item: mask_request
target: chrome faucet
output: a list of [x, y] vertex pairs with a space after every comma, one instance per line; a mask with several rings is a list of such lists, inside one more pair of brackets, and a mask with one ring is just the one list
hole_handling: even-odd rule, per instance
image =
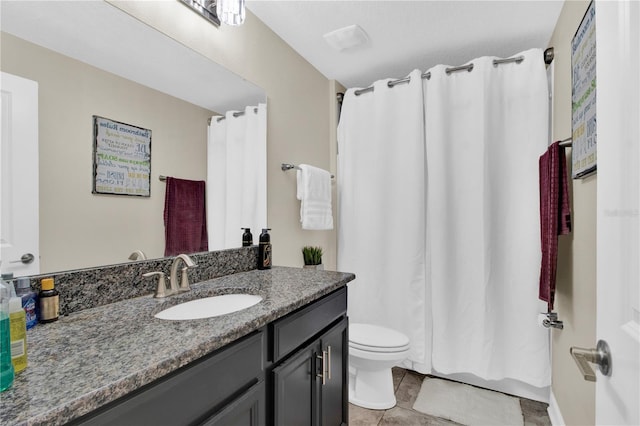
[[[165, 273], [159, 271], [144, 273], [142, 277], [148, 277], [159, 276], [158, 283], [154, 297], [159, 298], [163, 298], [177, 293], [189, 291], [190, 289], [188, 277], [188, 269], [197, 266], [189, 256], [185, 254], [180, 254], [175, 257], [172, 263], [169, 280], [170, 287], [168, 290], [167, 287], [165, 277]], [[178, 273], [178, 268], [181, 262], [182, 262], [186, 265], [181, 268], [181, 281], [179, 287], [177, 275]]]
[[[188, 277], [188, 268], [195, 267], [197, 266], [189, 256], [185, 254], [180, 254], [175, 257], [171, 267], [170, 274], [170, 284], [172, 292], [185, 292], [190, 290], [189, 282]], [[178, 267], [181, 261], [185, 263], [185, 267], [181, 268], [182, 273], [179, 288], [177, 283], [178, 277], [177, 278]]]

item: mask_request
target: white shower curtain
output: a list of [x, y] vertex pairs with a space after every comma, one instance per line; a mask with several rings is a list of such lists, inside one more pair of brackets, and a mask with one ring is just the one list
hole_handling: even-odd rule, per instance
[[[352, 322], [368, 322], [393, 327], [408, 335], [414, 348], [407, 366], [423, 373], [469, 373], [486, 380], [514, 379], [540, 388], [550, 385], [550, 369], [548, 331], [537, 326], [537, 314], [547, 308], [537, 299], [540, 256], [538, 157], [546, 150], [548, 134], [548, 89], [542, 51], [535, 49], [521, 53], [525, 61], [494, 66], [492, 57], [473, 59], [473, 70], [447, 73], [445, 65], [433, 67], [429, 80], [421, 79], [419, 71], [412, 72], [410, 83], [387, 88], [387, 80], [375, 83], [375, 92], [355, 96], [352, 89], [345, 96], [339, 130], [339, 200], [338, 269], [355, 272], [357, 279], [350, 285], [349, 312]], [[414, 91], [419, 83], [423, 88], [419, 95]]]
[[425, 228], [424, 179], [424, 135], [421, 73], [417, 70], [412, 73], [410, 82], [389, 88], [386, 80], [376, 82], [374, 91], [357, 96], [352, 88], [345, 93], [338, 132], [338, 171], [339, 175], [338, 196], [339, 209], [338, 254], [337, 269], [356, 273], [356, 280], [349, 284], [348, 314], [352, 323], [363, 322], [385, 326], [401, 331], [411, 338], [411, 359], [424, 364], [426, 334], [424, 325], [425, 311], [425, 283], [424, 232]]
[[468, 372], [487, 380], [515, 379], [539, 387], [550, 385], [548, 331], [537, 326], [537, 316], [545, 307], [537, 298], [540, 258], [538, 158], [547, 148], [548, 90], [542, 52], [537, 49], [521, 53], [524, 62], [493, 65], [493, 57], [473, 59], [473, 70], [447, 74], [443, 65], [431, 69], [431, 78], [424, 82], [427, 173], [427, 247], [429, 278], [432, 289], [433, 322], [432, 359], [434, 369], [442, 373]]
[[266, 207], [266, 104], [246, 107], [243, 114], [236, 117], [238, 111], [230, 111], [225, 114], [225, 119], [218, 121], [218, 117], [213, 117], [209, 127], [207, 184], [207, 218], [210, 251], [242, 246], [242, 227], [250, 227], [256, 241], [261, 229], [267, 226]]

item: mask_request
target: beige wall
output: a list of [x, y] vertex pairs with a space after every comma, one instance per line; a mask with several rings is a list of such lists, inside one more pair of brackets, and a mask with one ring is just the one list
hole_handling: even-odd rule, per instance
[[336, 253], [335, 231], [302, 231], [299, 221], [299, 202], [296, 198], [296, 180], [294, 171], [282, 172], [279, 165], [284, 162], [297, 164], [304, 163], [330, 170], [332, 165], [330, 158], [331, 125], [330, 110], [327, 105], [331, 90], [329, 80], [320, 73], [253, 15], [248, 11], [245, 23], [239, 27], [221, 26], [217, 28], [200, 18], [193, 20], [194, 13], [178, 2], [114, 1], [114, 5], [224, 66], [266, 90], [268, 109], [267, 136], [268, 222], [271, 229], [274, 265], [299, 266], [303, 264], [301, 250], [303, 245], [318, 245], [324, 248], [323, 262], [328, 269], [335, 269]]
[[[552, 389], [562, 415], [567, 425], [587, 425], [595, 423], [595, 387], [593, 383], [584, 381], [569, 353], [570, 346], [593, 347], [596, 341], [596, 175], [584, 179], [572, 180], [572, 211], [573, 229], [570, 235], [560, 237], [557, 278], [557, 287], [555, 308], [564, 324], [564, 330], [552, 330]], [[587, 8], [589, 1], [566, 1], [549, 44], [555, 48], [553, 138], [557, 141], [571, 136], [571, 59], [570, 44], [574, 34]], [[570, 150], [567, 150], [568, 160], [570, 165]]]
[[[162, 257], [164, 248], [164, 227], [162, 218], [164, 203], [164, 184], [157, 179], [158, 174], [179, 176], [196, 180], [206, 180], [206, 122], [212, 112], [140, 85], [4, 33], [1, 42], [3, 71], [36, 81], [39, 85], [40, 237], [41, 269], [43, 273], [97, 265], [104, 264], [125, 262], [132, 251], [140, 248], [150, 257]], [[147, 198], [92, 194], [92, 114], [101, 116], [152, 130], [152, 167], [151, 196]]]

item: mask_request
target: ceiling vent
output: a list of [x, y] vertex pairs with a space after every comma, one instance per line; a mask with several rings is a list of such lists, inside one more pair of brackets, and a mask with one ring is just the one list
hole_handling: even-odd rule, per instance
[[365, 31], [359, 25], [351, 25], [325, 34], [323, 36], [324, 38], [331, 47], [339, 51], [350, 49], [368, 44], [369, 38]]

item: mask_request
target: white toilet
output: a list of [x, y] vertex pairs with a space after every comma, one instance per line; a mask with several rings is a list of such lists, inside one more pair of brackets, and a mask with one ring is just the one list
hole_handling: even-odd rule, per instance
[[398, 364], [408, 356], [410, 345], [409, 338], [402, 333], [388, 328], [369, 324], [354, 323], [349, 325], [349, 402], [355, 405], [370, 409], [389, 409], [396, 405], [391, 368]]

